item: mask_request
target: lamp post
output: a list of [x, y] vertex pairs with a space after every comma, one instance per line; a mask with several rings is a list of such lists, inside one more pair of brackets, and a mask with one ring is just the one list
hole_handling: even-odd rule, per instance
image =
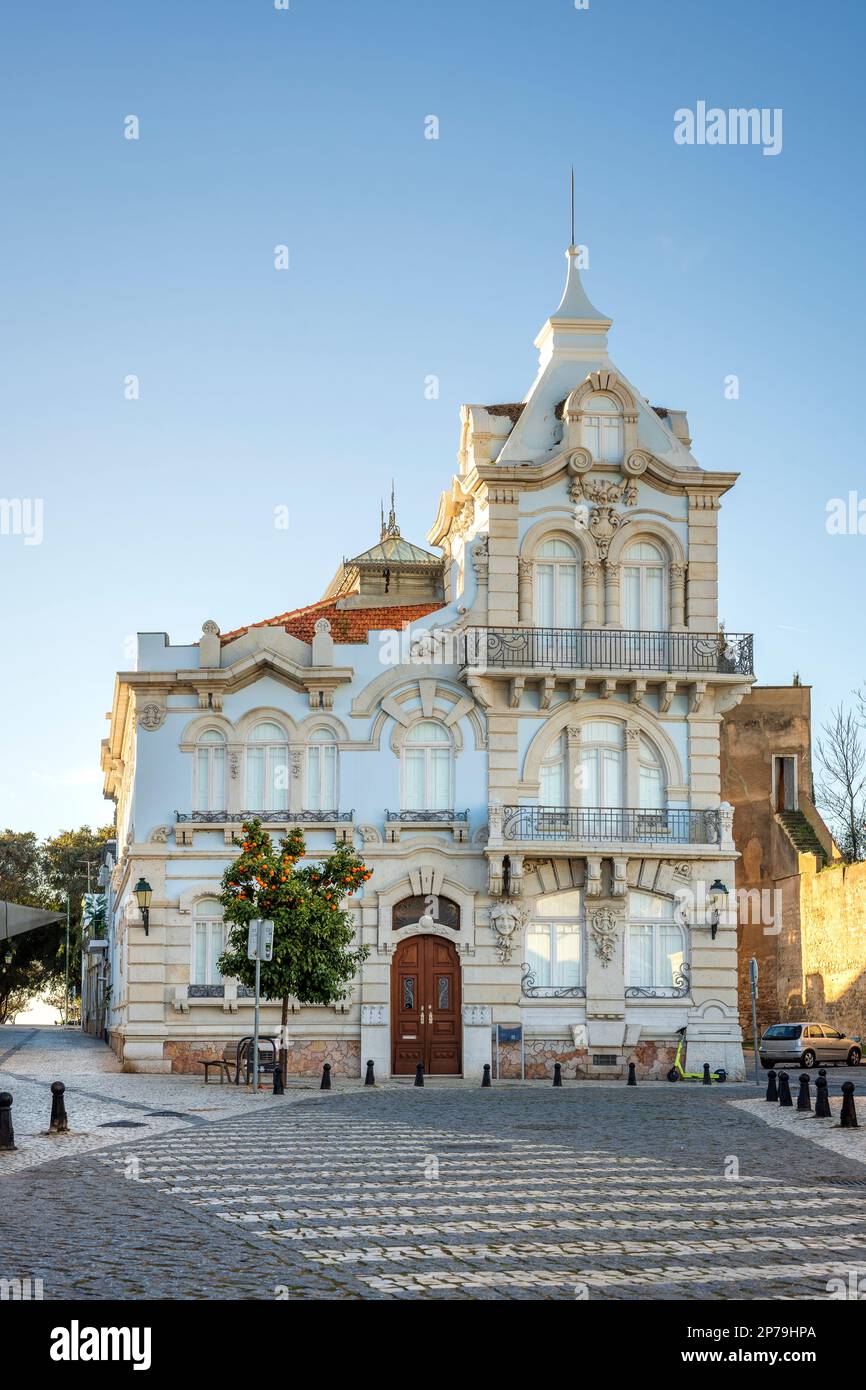
[[152, 897], [152, 888], [142, 876], [135, 886], [134, 891], [141, 913], [145, 934], [149, 936], [149, 909]]
[[717, 878], [710, 887], [708, 897], [708, 915], [711, 932], [711, 939], [715, 940], [719, 924], [722, 917], [727, 910], [729, 892], [727, 886]]

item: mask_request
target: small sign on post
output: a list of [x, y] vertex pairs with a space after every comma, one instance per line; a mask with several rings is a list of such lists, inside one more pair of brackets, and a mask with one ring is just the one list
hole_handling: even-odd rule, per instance
[[273, 959], [274, 922], [269, 920], [255, 919], [249, 923], [248, 938], [248, 959], [255, 961], [255, 996], [253, 1054], [253, 1084], [254, 1094], [258, 1089], [259, 1063], [260, 998], [260, 965], [263, 960], [267, 962]]

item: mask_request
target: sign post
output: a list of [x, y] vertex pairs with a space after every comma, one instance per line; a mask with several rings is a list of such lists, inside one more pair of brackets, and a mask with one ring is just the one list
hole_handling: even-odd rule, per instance
[[759, 1070], [757, 1024], [756, 1007], [758, 979], [758, 960], [753, 956], [749, 962], [749, 975], [752, 1010], [753, 1030], [754, 1068], [756, 1086], [760, 1086]]
[[248, 959], [255, 960], [255, 992], [253, 1054], [253, 1086], [254, 1094], [258, 1092], [259, 1068], [260, 997], [260, 968], [262, 960], [269, 961], [273, 958], [274, 922], [261, 919], [255, 919], [249, 923], [248, 936]]

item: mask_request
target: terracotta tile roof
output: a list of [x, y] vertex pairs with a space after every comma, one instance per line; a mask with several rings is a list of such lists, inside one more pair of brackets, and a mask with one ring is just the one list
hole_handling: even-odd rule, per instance
[[251, 624], [221, 635], [222, 644], [232, 641], [254, 628], [279, 626], [291, 635], [307, 643], [312, 642], [315, 623], [324, 616], [331, 624], [334, 643], [353, 644], [364, 644], [370, 631], [400, 629], [404, 624], [413, 622], [442, 608], [444, 604], [441, 599], [418, 604], [350, 609], [338, 609], [334, 599], [325, 599], [304, 607], [292, 610], [270, 619]]

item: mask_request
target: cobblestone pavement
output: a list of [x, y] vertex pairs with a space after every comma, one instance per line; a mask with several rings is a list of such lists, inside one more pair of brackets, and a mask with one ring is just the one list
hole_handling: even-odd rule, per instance
[[136, 1298], [681, 1299], [826, 1299], [828, 1281], [866, 1270], [866, 1219], [863, 1166], [761, 1122], [731, 1102], [736, 1088], [531, 1086], [506, 1089], [390, 1089], [307, 1095], [302, 1101], [156, 1135], [143, 1131], [131, 1143], [0, 1177], [6, 1259], [0, 1278], [42, 1277], [47, 1298]]

